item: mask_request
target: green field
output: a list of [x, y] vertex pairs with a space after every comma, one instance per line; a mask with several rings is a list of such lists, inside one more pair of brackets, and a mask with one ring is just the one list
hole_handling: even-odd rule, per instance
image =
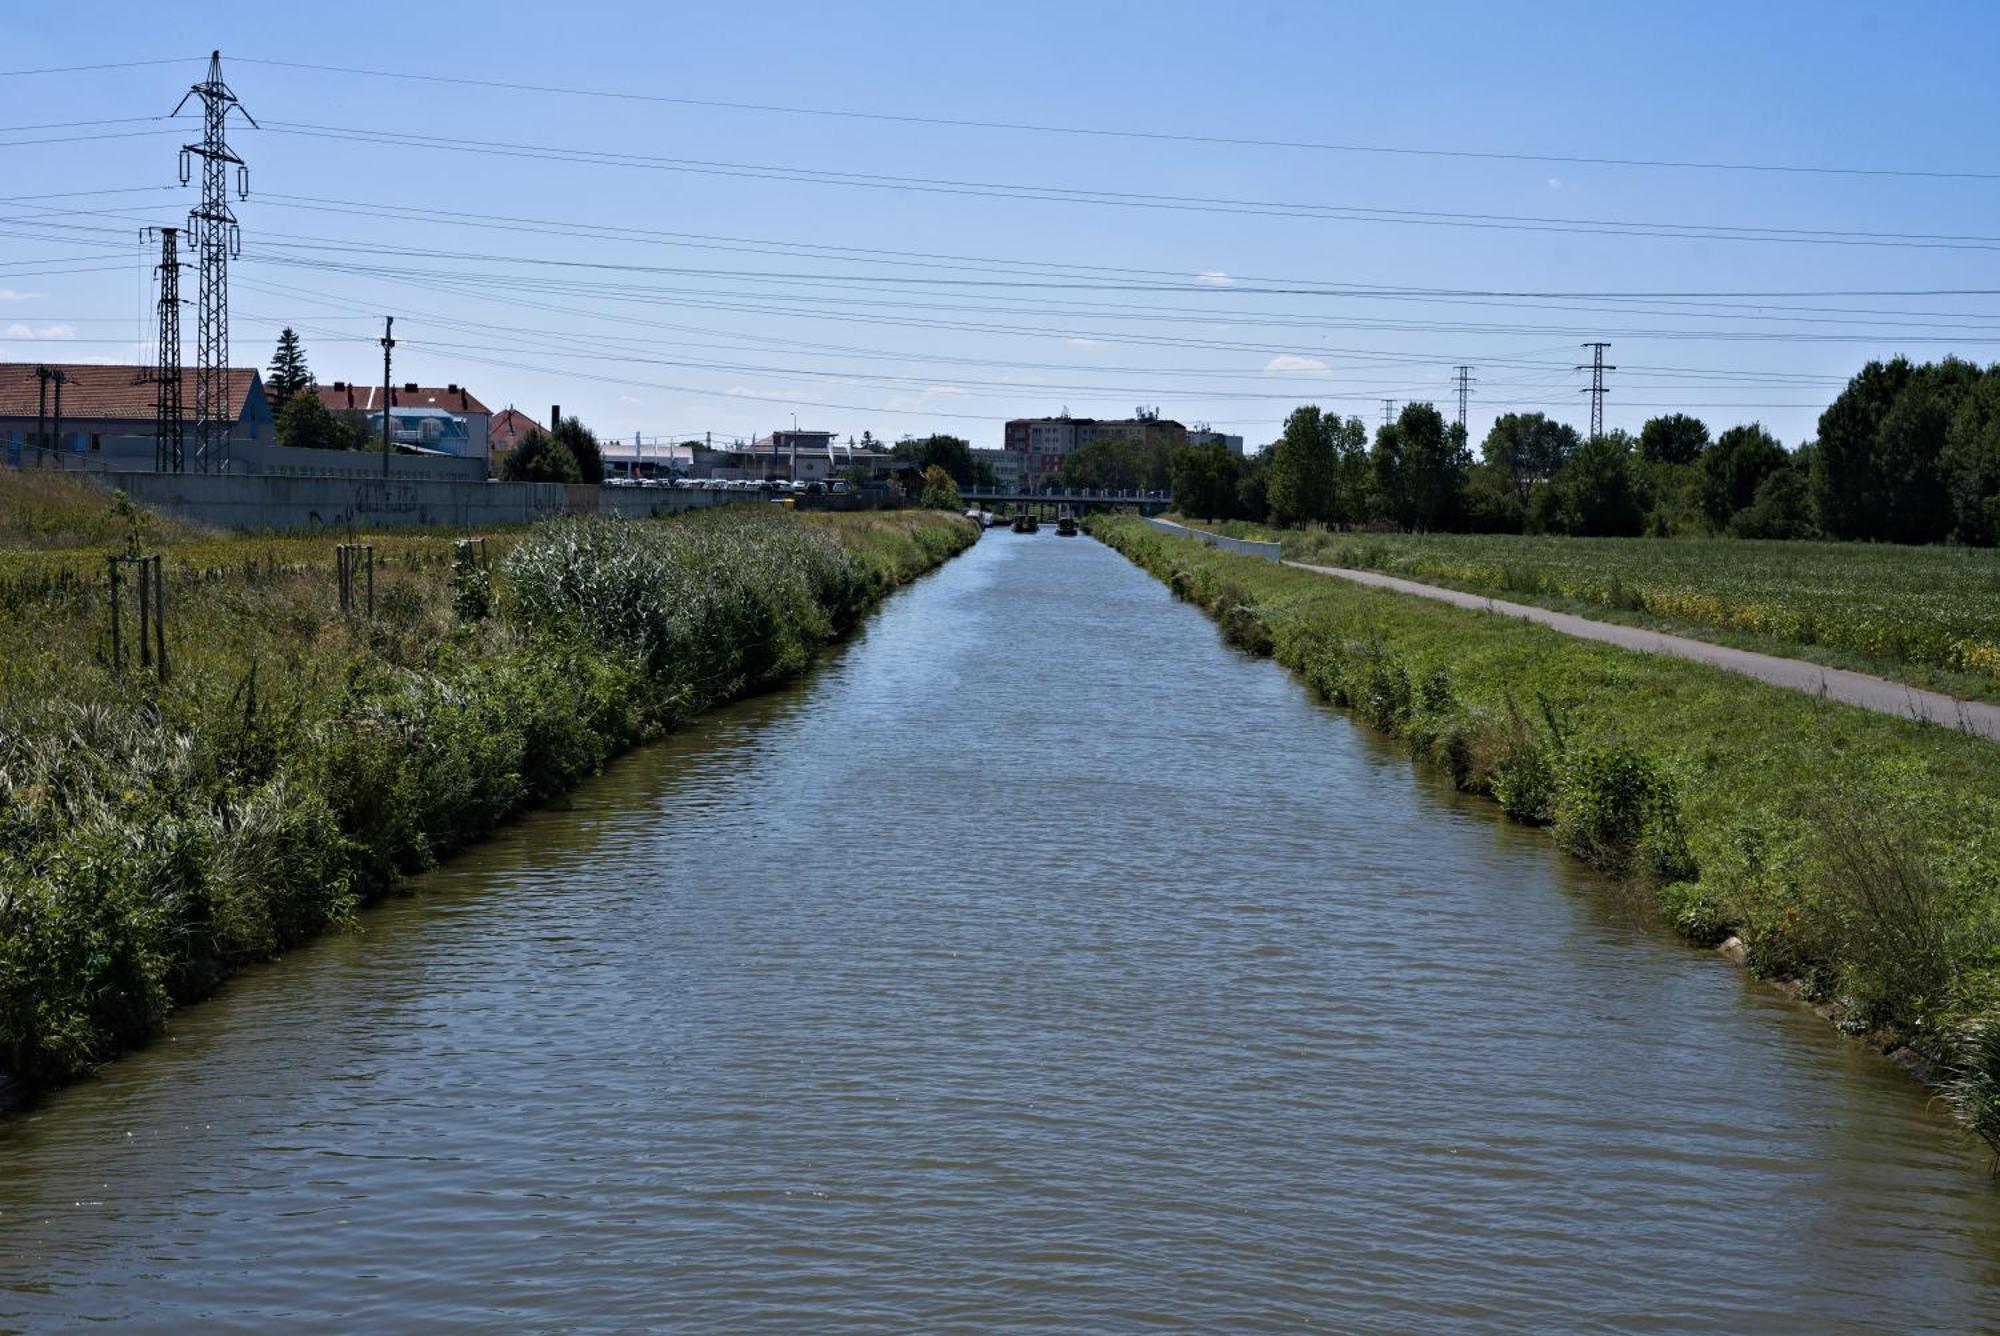
[[2000, 549], [1701, 539], [1587, 538], [1273, 530], [1234, 523], [1218, 526], [1229, 533], [1280, 541], [1288, 559], [1392, 573], [1421, 581], [1866, 671], [1976, 699], [2000, 700]]
[[[1959, 1080], [1955, 1097], [1964, 1117], [2000, 1148], [2000, 746], [1947, 728], [1882, 716], [1689, 662], [1579, 640], [1547, 628], [1217, 551], [1127, 518], [1092, 519], [1092, 531], [1213, 615], [1234, 644], [1278, 658], [1320, 695], [1407, 742], [1413, 755], [1447, 770], [1461, 790], [1492, 797], [1515, 819], [1548, 827], [1562, 846], [1602, 868], [1701, 945], [1738, 937], [1757, 972], [1790, 982], [1885, 1048], [1905, 1047]], [[1421, 554], [1436, 540], [1418, 539], [1401, 549]], [[1725, 545], [1668, 544], [1699, 551]]]
[[[521, 810], [559, 794], [619, 753], [711, 704], [795, 675], [888, 590], [939, 563], [977, 538], [969, 521], [933, 511], [800, 516], [766, 507], [735, 507], [663, 521], [559, 521], [490, 537], [482, 560], [444, 534], [376, 534], [373, 608], [338, 606], [332, 537], [227, 537], [164, 523], [61, 483], [0, 503], [0, 1088], [57, 1084], [157, 1032], [171, 1008], [206, 993], [233, 970], [348, 922], [355, 907]], [[127, 548], [162, 557], [168, 673], [137, 663], [135, 599], [125, 590], [122, 672], [112, 661], [106, 556]]]

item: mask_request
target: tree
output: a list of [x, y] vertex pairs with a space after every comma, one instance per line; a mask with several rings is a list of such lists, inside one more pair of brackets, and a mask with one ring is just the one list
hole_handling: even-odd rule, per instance
[[1235, 511], [1241, 468], [1238, 458], [1219, 441], [1187, 447], [1173, 452], [1171, 463], [1171, 488], [1175, 509], [1185, 515], [1204, 520], [1229, 519]]
[[1135, 489], [1147, 485], [1148, 468], [1144, 450], [1138, 442], [1119, 436], [1105, 434], [1087, 442], [1065, 457], [1059, 475], [1062, 486], [1071, 489]]
[[1270, 520], [1281, 525], [1297, 525], [1309, 522], [1331, 523], [1335, 515], [1337, 475], [1334, 438], [1340, 419], [1323, 415], [1316, 406], [1305, 406], [1295, 410], [1287, 419], [1281, 439], [1271, 448], [1266, 489]]
[[1455, 424], [1448, 425], [1432, 403], [1407, 404], [1398, 419], [1403, 498], [1410, 526], [1420, 530], [1444, 529], [1455, 525], [1463, 511], [1463, 495], [1471, 459], [1460, 428]]
[[1486, 462], [1499, 468], [1510, 478], [1524, 507], [1535, 485], [1552, 479], [1580, 448], [1580, 440], [1574, 428], [1552, 421], [1541, 413], [1510, 414], [1498, 418], [1482, 444], [1482, 453]]
[[1332, 428], [1336, 481], [1332, 522], [1343, 527], [1365, 520], [1369, 512], [1371, 489], [1368, 428], [1359, 417], [1349, 417]]
[[1542, 531], [1594, 537], [1636, 536], [1643, 531], [1644, 514], [1635, 484], [1631, 443], [1622, 433], [1595, 437], [1583, 445], [1550, 485], [1537, 490], [1529, 506], [1531, 526]]
[[316, 393], [298, 393], [292, 397], [278, 415], [276, 426], [276, 440], [280, 446], [303, 449], [350, 450], [365, 448], [368, 443], [365, 427], [358, 433], [352, 423], [330, 411]]
[[272, 362], [264, 382], [266, 394], [275, 415], [280, 413], [296, 394], [314, 388], [315, 382], [307, 364], [301, 341], [295, 331], [288, 326], [281, 330]]
[[556, 425], [552, 434], [555, 442], [564, 448], [573, 462], [578, 476], [575, 480], [588, 484], [597, 484], [603, 481], [605, 473], [602, 451], [596, 436], [574, 416], [564, 418]]
[[1390, 520], [1400, 527], [1409, 528], [1412, 515], [1406, 471], [1404, 467], [1400, 423], [1388, 422], [1378, 428], [1370, 455], [1370, 502], [1368, 510], [1372, 517]]
[[1978, 367], [1952, 356], [1940, 362], [1916, 367], [1882, 420], [1877, 432], [1877, 464], [1887, 506], [1879, 536], [1898, 543], [1942, 542], [1953, 530], [1953, 506], [1943, 458], [1949, 432], [1960, 406], [1984, 377]]
[[959, 485], [971, 485], [976, 478], [974, 460], [969, 442], [951, 435], [934, 435], [920, 439], [907, 437], [897, 443], [893, 451], [895, 455], [912, 463], [921, 471], [936, 465], [944, 468]]
[[1697, 418], [1682, 413], [1673, 413], [1648, 420], [1641, 430], [1638, 442], [1640, 458], [1649, 463], [1673, 465], [1694, 464], [1709, 446], [1710, 434], [1706, 424]]
[[925, 468], [923, 475], [924, 485], [919, 504], [922, 508], [951, 510], [955, 512], [963, 509], [963, 501], [957, 486], [950, 473], [940, 464], [931, 464]]
[[1796, 467], [1785, 467], [1766, 476], [1759, 484], [1750, 505], [1738, 510], [1730, 520], [1729, 531], [1735, 536], [1748, 539], [1795, 539], [1811, 537], [1814, 531], [1811, 515], [1811, 500], [1806, 474]]
[[1811, 488], [1821, 525], [1832, 537], [1845, 539], [1882, 537], [1882, 520], [1887, 508], [1886, 488], [1879, 463], [1879, 427], [1914, 372], [1907, 360], [1899, 357], [1887, 363], [1870, 361], [1849, 383], [1820, 417]]
[[1962, 542], [1990, 546], [2000, 541], [2000, 363], [1988, 369], [1978, 384], [1965, 396], [1953, 418], [1940, 462], [1951, 498], [1955, 537]]
[[501, 468], [502, 480], [512, 482], [549, 482], [576, 483], [583, 480], [577, 460], [566, 445], [538, 428], [533, 428], [506, 455]]
[[1701, 459], [1700, 509], [1711, 528], [1718, 533], [1728, 531], [1732, 517], [1752, 504], [1763, 481], [1774, 473], [1790, 471], [1791, 459], [1780, 443], [1755, 422], [1725, 430]]
[[1483, 462], [1469, 469], [1464, 494], [1463, 528], [1476, 533], [1521, 533], [1526, 523], [1526, 510], [1516, 490], [1512, 479], [1504, 469], [1490, 462]]
[[1241, 461], [1239, 466], [1235, 512], [1237, 518], [1254, 522], [1263, 522], [1268, 516], [1266, 485], [1271, 449], [1266, 449]]

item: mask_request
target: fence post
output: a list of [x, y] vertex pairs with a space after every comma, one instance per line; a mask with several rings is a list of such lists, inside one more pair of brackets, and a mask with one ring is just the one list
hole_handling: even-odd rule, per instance
[[119, 577], [118, 558], [114, 556], [108, 558], [112, 669], [114, 673], [122, 672], [122, 649], [120, 623]]
[[374, 546], [372, 543], [365, 545], [367, 569], [366, 575], [367, 587], [366, 598], [367, 596], [366, 614], [371, 621], [373, 616], [374, 554]]
[[164, 636], [164, 591], [162, 557], [157, 553], [151, 558], [154, 586], [153, 609], [153, 628], [155, 639], [155, 658], [158, 680], [163, 683], [168, 679], [167, 655]]
[[140, 558], [135, 561], [138, 589], [138, 645], [139, 667], [143, 670], [152, 668], [151, 638], [152, 622], [150, 571], [150, 559]]

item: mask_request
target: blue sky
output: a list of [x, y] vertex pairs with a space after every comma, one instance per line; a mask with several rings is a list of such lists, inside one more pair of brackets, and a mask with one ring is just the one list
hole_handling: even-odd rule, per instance
[[[1611, 427], [1683, 406], [1718, 427], [1756, 418], [1797, 445], [1845, 377], [1871, 356], [2000, 358], [2000, 283], [2000, 94], [1989, 74], [2000, 18], [1993, 5], [1665, 5], [1185, 4], [574, 5], [499, 13], [493, 4], [343, 5], [337, 20], [285, 6], [81, 4], [0, 18], [4, 70], [172, 59], [170, 64], [0, 77], [8, 226], [0, 227], [0, 358], [126, 361], [150, 335], [151, 273], [138, 228], [178, 222], [194, 195], [175, 176], [179, 129], [159, 122], [219, 45], [227, 79], [264, 128], [232, 133], [253, 174], [233, 290], [233, 361], [266, 364], [279, 325], [299, 327], [320, 380], [380, 378], [380, 315], [397, 315], [397, 381], [456, 382], [542, 417], [555, 401], [611, 436], [748, 435], [791, 423], [882, 437], [945, 430], [996, 446], [1005, 418], [1051, 412], [1122, 416], [1141, 403], [1264, 442], [1302, 401], [1379, 420], [1382, 400], [1451, 402], [1451, 367], [1473, 364], [1472, 433], [1512, 408], [1586, 421], [1581, 341], [1611, 339]], [[697, 102], [1441, 152], [1410, 154], [1058, 133], [689, 104]], [[1561, 157], [1988, 174], [1978, 178], [1592, 164]], [[439, 76], [642, 96], [592, 97], [436, 82]], [[1019, 198], [1019, 189], [1119, 193], [1124, 203]], [[419, 81], [295, 68], [274, 60], [433, 76]], [[1683, 234], [1688, 227], [1795, 230], [1754, 240]], [[876, 186], [830, 183], [821, 173], [867, 174]]]

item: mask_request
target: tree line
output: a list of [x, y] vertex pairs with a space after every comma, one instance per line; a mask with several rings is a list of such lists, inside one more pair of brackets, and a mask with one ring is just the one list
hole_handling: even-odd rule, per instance
[[2000, 540], [2000, 364], [1984, 369], [1954, 358], [1919, 365], [1902, 358], [1868, 364], [1821, 415], [1815, 440], [1789, 451], [1758, 422], [1732, 426], [1713, 436], [1702, 420], [1679, 412], [1650, 419], [1636, 436], [1618, 429], [1590, 439], [1538, 412], [1499, 417], [1474, 455], [1461, 429], [1428, 403], [1414, 403], [1370, 434], [1364, 422], [1306, 406], [1292, 412], [1279, 439], [1257, 455], [1239, 458], [1218, 443], [1176, 449], [1163, 465], [1178, 510], [1203, 519], [1242, 519], [1275, 524], [1607, 536], [1723, 534], [1746, 538], [1810, 538], [1991, 545]]

